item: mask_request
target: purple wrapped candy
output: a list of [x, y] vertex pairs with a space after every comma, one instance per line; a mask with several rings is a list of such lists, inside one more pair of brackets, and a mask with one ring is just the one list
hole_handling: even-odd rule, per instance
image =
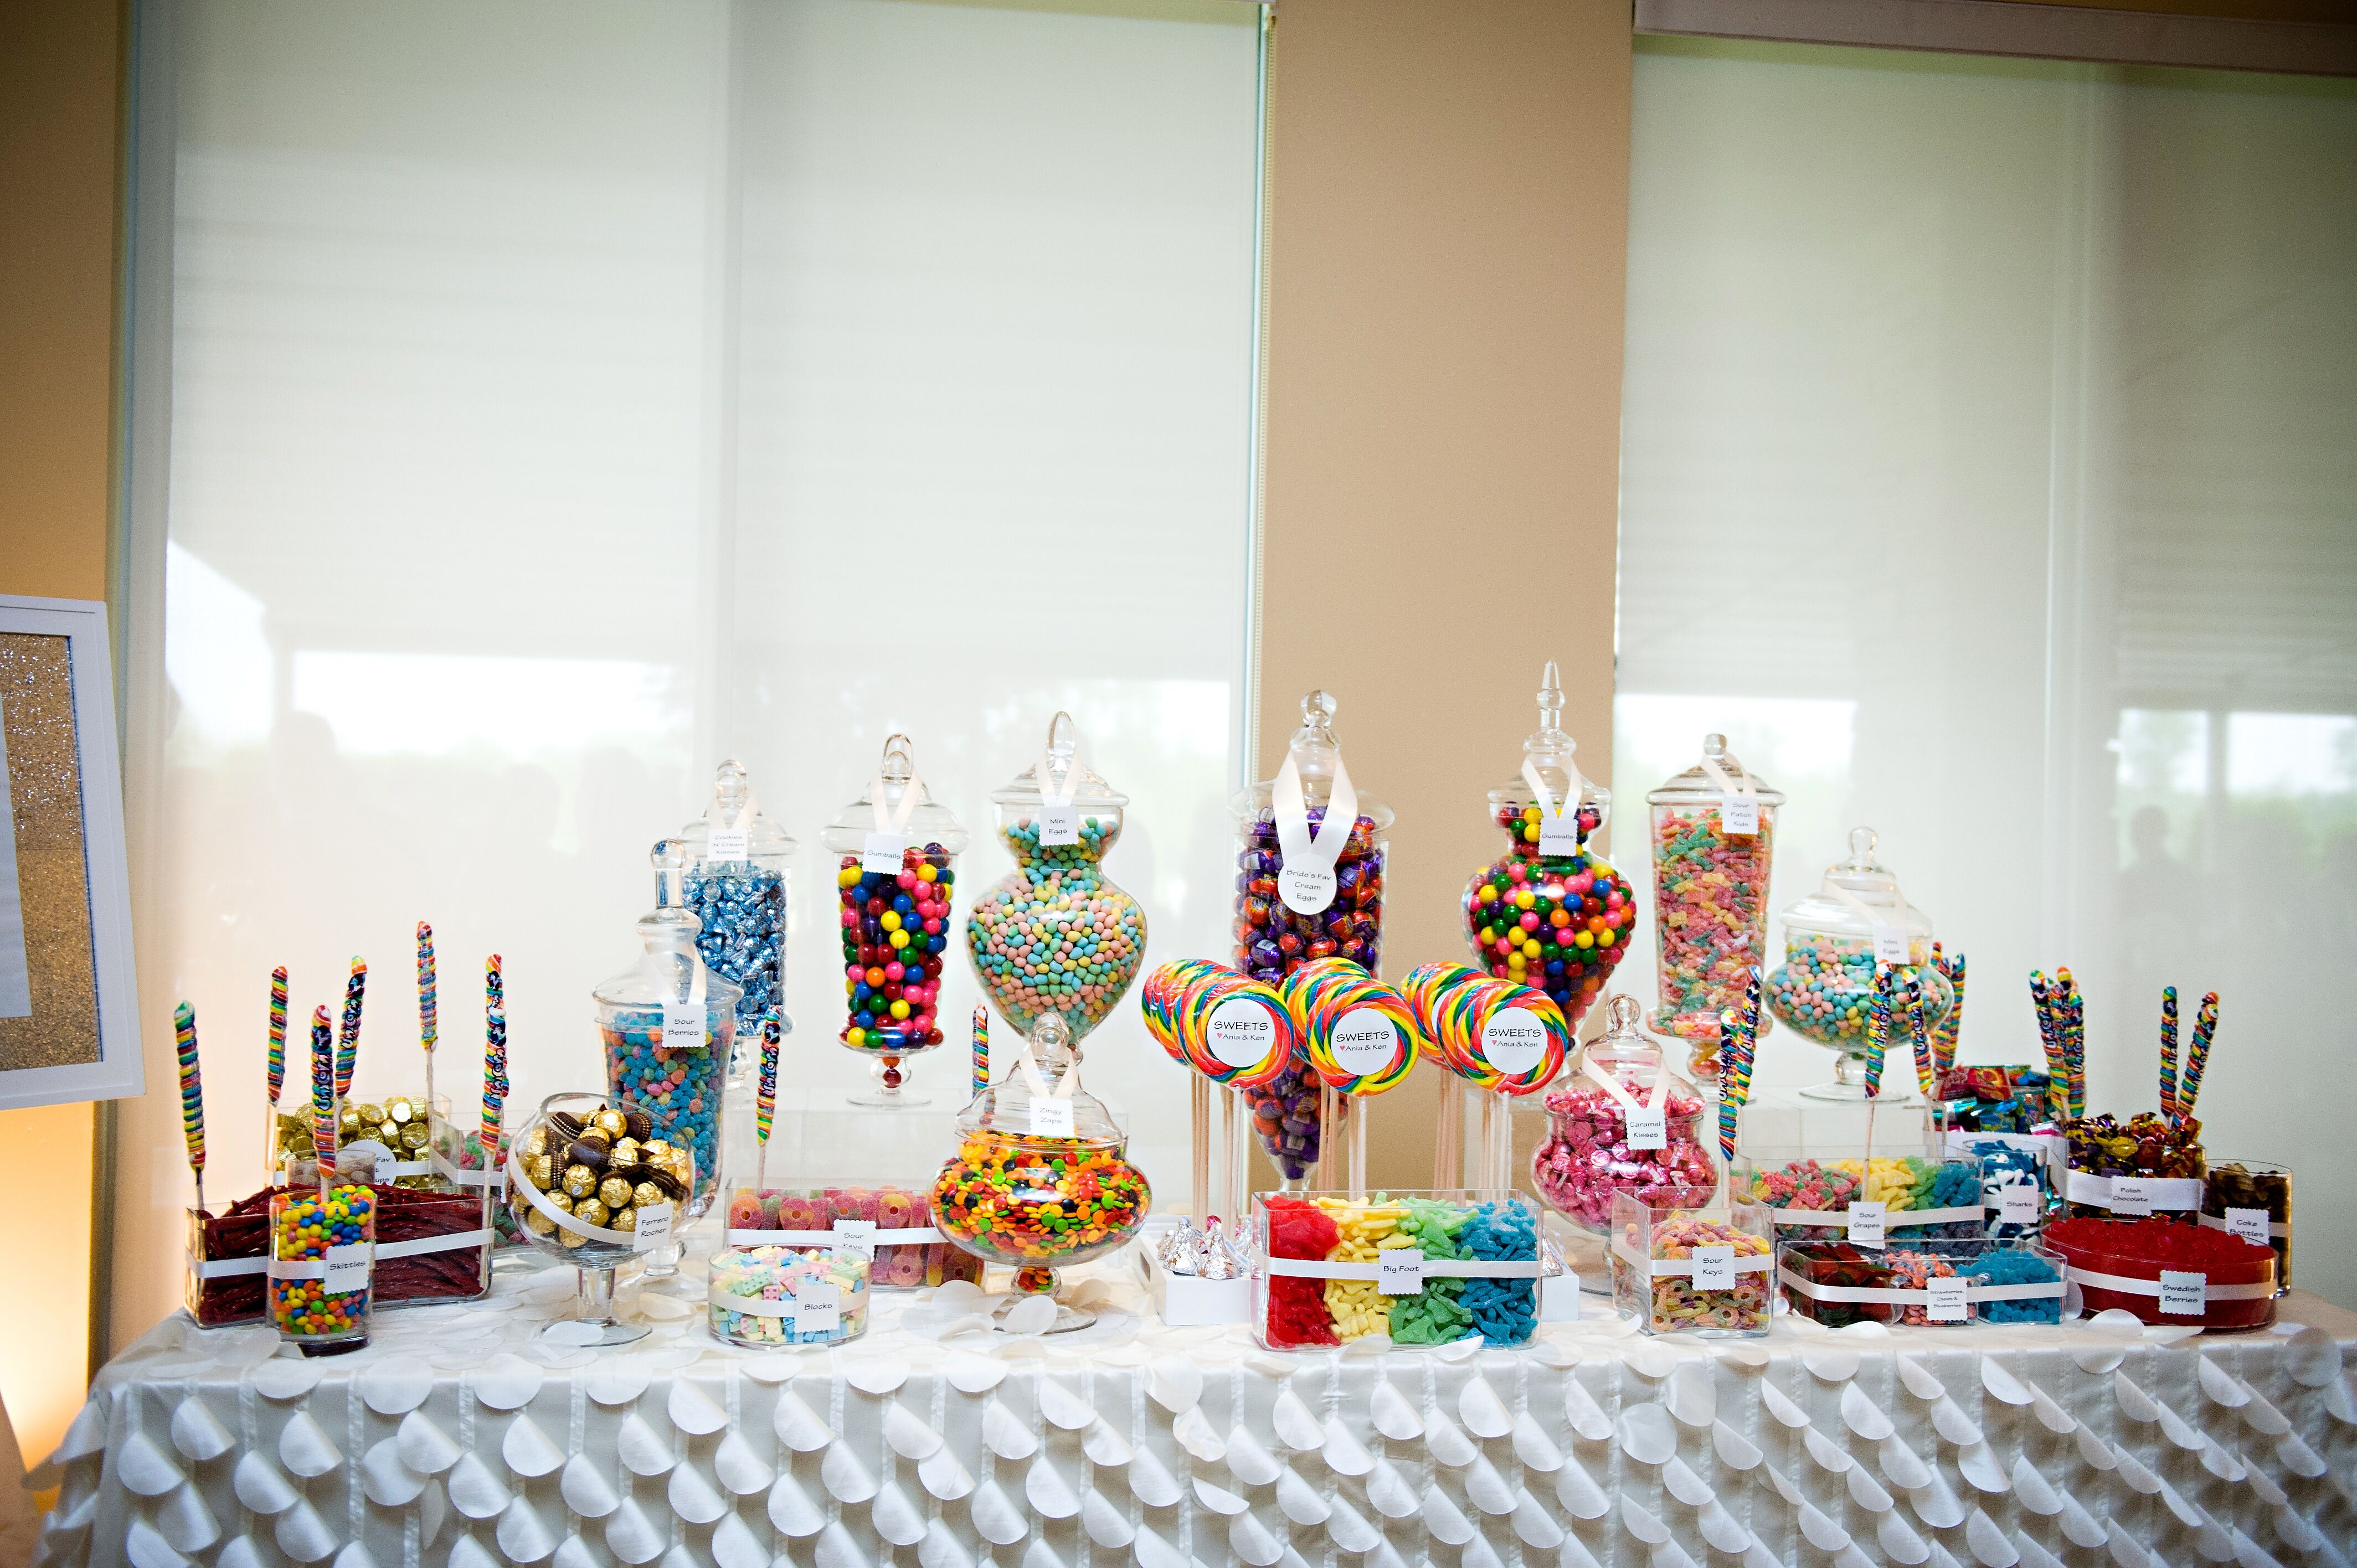
[[1246, 1091], [1255, 1132], [1271, 1160], [1286, 1181], [1300, 1181], [1319, 1160], [1320, 1133], [1318, 1084], [1304, 1058], [1297, 1056], [1286, 1071], [1265, 1085]]

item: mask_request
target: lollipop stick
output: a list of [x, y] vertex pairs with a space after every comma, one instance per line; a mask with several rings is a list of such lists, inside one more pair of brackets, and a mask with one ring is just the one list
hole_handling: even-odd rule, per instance
[[1200, 1074], [1190, 1073], [1190, 1208], [1199, 1230], [1212, 1212], [1213, 1197], [1211, 1191], [1210, 1170], [1210, 1081]]
[[1222, 1123], [1219, 1168], [1222, 1208], [1231, 1219], [1231, 1231], [1241, 1220], [1243, 1205], [1238, 1176], [1239, 1157], [1238, 1140], [1241, 1092], [1232, 1088], [1223, 1088], [1221, 1096], [1221, 1118]]
[[1366, 1107], [1344, 1098], [1338, 1101], [1344, 1106], [1349, 1126], [1348, 1178], [1352, 1202], [1362, 1203], [1366, 1197]]
[[1435, 1144], [1433, 1187], [1445, 1190], [1459, 1187], [1465, 1180], [1462, 1150], [1465, 1084], [1463, 1079], [1452, 1072], [1444, 1078], [1439, 1091], [1440, 1107]]

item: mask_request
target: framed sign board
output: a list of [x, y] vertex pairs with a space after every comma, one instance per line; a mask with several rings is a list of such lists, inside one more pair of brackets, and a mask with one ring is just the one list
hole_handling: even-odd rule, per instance
[[105, 606], [96, 602], [0, 596], [0, 1109], [137, 1096], [145, 1088], [131, 929], [124, 828]]

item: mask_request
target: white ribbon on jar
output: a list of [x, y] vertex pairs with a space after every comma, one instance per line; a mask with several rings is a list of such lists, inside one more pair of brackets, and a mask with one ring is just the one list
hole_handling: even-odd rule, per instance
[[880, 767], [870, 781], [869, 793], [875, 828], [866, 835], [861, 869], [866, 873], [897, 874], [902, 867], [902, 855], [908, 846], [908, 824], [923, 792], [922, 781], [912, 762], [902, 796], [897, 807], [888, 808], [885, 779]]
[[1630, 1147], [1638, 1150], [1665, 1149], [1667, 1145], [1665, 1102], [1670, 1075], [1665, 1070], [1658, 1073], [1647, 1101], [1641, 1103], [1613, 1076], [1591, 1058], [1583, 1060], [1583, 1073], [1604, 1089], [1622, 1106]]
[[1538, 850], [1541, 855], [1575, 854], [1580, 848], [1578, 810], [1587, 783], [1573, 760], [1565, 759], [1568, 786], [1564, 801], [1556, 802], [1548, 789], [1534, 758], [1525, 757], [1520, 773], [1541, 812]]
[[1336, 756], [1332, 786], [1321, 825], [1313, 832], [1308, 820], [1306, 801], [1297, 762], [1289, 752], [1272, 786], [1272, 806], [1281, 860], [1277, 881], [1280, 897], [1287, 908], [1305, 916], [1319, 913], [1330, 906], [1340, 886], [1334, 867], [1350, 836], [1358, 816], [1358, 800], [1340, 756]]
[[1700, 760], [1701, 768], [1717, 788], [1720, 797], [1718, 807], [1722, 833], [1728, 837], [1754, 837], [1758, 834], [1760, 807], [1755, 780], [1738, 760], [1737, 777], [1731, 779], [1714, 758], [1706, 753]]
[[733, 813], [724, 814], [717, 784], [705, 815], [706, 829], [705, 859], [714, 862], [750, 861], [749, 829], [758, 813], [757, 799], [748, 780], [740, 807]]
[[1829, 887], [1834, 896], [1866, 919], [1869, 927], [1871, 950], [1878, 964], [1904, 965], [1912, 961], [1911, 944], [1906, 927], [1903, 899], [1895, 909], [1882, 909], [1870, 905], [1849, 889], [1835, 885]]

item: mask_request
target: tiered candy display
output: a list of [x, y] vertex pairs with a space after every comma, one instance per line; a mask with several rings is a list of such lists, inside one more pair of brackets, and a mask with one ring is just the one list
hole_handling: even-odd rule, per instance
[[[1652, 1209], [1692, 1208], [1709, 1204], [1717, 1186], [1717, 1168], [1705, 1143], [1704, 1101], [1693, 1087], [1668, 1071], [1659, 1050], [1637, 1030], [1638, 1007], [1632, 997], [1616, 996], [1611, 1004], [1612, 1031], [1582, 1052], [1582, 1068], [1560, 1080], [1544, 1097], [1550, 1129], [1533, 1158], [1533, 1185], [1550, 1206], [1592, 1235], [1608, 1232], [1615, 1197], [1625, 1195]], [[1654, 1084], [1666, 1075], [1669, 1079], [1659, 1102], [1665, 1120], [1661, 1147], [1639, 1147], [1630, 1137], [1628, 1107], [1585, 1069], [1591, 1062], [1641, 1102], [1651, 1104]]]
[[[840, 1343], [861, 1336], [868, 1326], [870, 1264], [857, 1249], [769, 1247], [717, 1252], [711, 1261], [707, 1295], [707, 1324], [715, 1338], [747, 1347]], [[777, 1309], [791, 1304], [797, 1310], [782, 1314]]]
[[[1943, 1241], [1883, 1249], [1858, 1248], [1836, 1240], [1789, 1243], [1779, 1251], [1779, 1269], [1786, 1277], [1786, 1295], [1793, 1312], [1835, 1328], [1867, 1320], [1913, 1325], [2060, 1323], [2061, 1308], [2061, 1266], [2054, 1257], [2031, 1246], [1978, 1241]], [[1968, 1293], [1956, 1317], [1933, 1317], [1931, 1301], [1842, 1300], [1842, 1292], [1927, 1292], [1930, 1279], [1965, 1280], [1967, 1292], [2008, 1287], [2051, 1286], [2055, 1294], [1976, 1299]]]
[[[1612, 1277], [1616, 1309], [1648, 1333], [1696, 1332], [1715, 1336], [1749, 1336], [1766, 1332], [1773, 1293], [1769, 1262], [1772, 1249], [1764, 1211], [1749, 1205], [1738, 1206], [1733, 1222], [1712, 1219], [1692, 1212], [1650, 1208], [1624, 1196], [1613, 1210]], [[1723, 1251], [1723, 1260], [1731, 1260], [1730, 1283], [1718, 1283], [1702, 1273], [1709, 1256]], [[1666, 1272], [1653, 1272], [1657, 1264], [1675, 1265]]]
[[1828, 1215], [1826, 1223], [1794, 1225], [1778, 1219], [1780, 1236], [1815, 1239], [1841, 1234], [1847, 1207], [1854, 1202], [1884, 1204], [1889, 1238], [1895, 1241], [1937, 1238], [1978, 1238], [1984, 1234], [1984, 1221], [1978, 1218], [1909, 1225], [1905, 1218], [1908, 1211], [1979, 1209], [1985, 1196], [1982, 1172], [1976, 1164], [1960, 1160], [1940, 1161], [1911, 1155], [1900, 1157], [1849, 1158], [1822, 1163], [1813, 1158], [1738, 1170], [1729, 1183], [1734, 1195], [1778, 1211], [1796, 1210]]
[[759, 811], [747, 770], [733, 758], [717, 768], [712, 798], [705, 815], [680, 830], [688, 862], [681, 887], [683, 904], [699, 920], [698, 953], [710, 970], [739, 987], [738, 1027], [753, 1028], [767, 1011], [783, 1005], [791, 870], [797, 844]]
[[[328, 1272], [354, 1248], [364, 1264], [373, 1240], [376, 1199], [368, 1187], [346, 1186], [319, 1190], [302, 1188], [273, 1193], [269, 1199], [271, 1260], [268, 1282], [268, 1315], [281, 1337], [312, 1354], [359, 1348], [367, 1342], [372, 1295], [371, 1272], [363, 1266], [354, 1285], [345, 1289]], [[315, 1277], [282, 1276], [278, 1264], [304, 1265]]]
[[2065, 1260], [2088, 1315], [2118, 1307], [2148, 1324], [2242, 1330], [2271, 1325], [2276, 1320], [2275, 1254], [2271, 1248], [2219, 1230], [2166, 1219], [2119, 1219], [2072, 1217], [2049, 1224], [2043, 1240]]
[[[684, 1204], [698, 1176], [692, 1152], [659, 1137], [653, 1117], [634, 1105], [576, 1095], [552, 1097], [557, 1101], [522, 1132], [513, 1162], [525, 1192], [511, 1186], [508, 1203], [517, 1222], [534, 1244], [587, 1266], [612, 1262], [631, 1251], [640, 1211], [651, 1206]], [[533, 1201], [533, 1196], [578, 1223], [565, 1226]]]
[[834, 1186], [760, 1190], [739, 1187], [730, 1197], [727, 1211], [728, 1230], [827, 1231], [839, 1220], [872, 1222], [877, 1228], [869, 1280], [877, 1288], [920, 1288], [955, 1280], [980, 1280], [983, 1266], [976, 1257], [945, 1241], [894, 1244], [893, 1232], [931, 1227], [929, 1193], [895, 1187]]
[[[1478, 1278], [1428, 1272], [1414, 1293], [1386, 1295], [1376, 1280], [1297, 1277], [1268, 1272], [1256, 1276], [1255, 1333], [1264, 1346], [1275, 1349], [1333, 1346], [1382, 1334], [1397, 1345], [1446, 1343], [1476, 1335], [1493, 1347], [1526, 1343], [1536, 1327], [1536, 1278]], [[1371, 1264], [1392, 1248], [1413, 1248], [1432, 1262], [1538, 1262], [1535, 1214], [1523, 1199], [1478, 1200], [1460, 1195], [1408, 1195], [1363, 1199], [1271, 1196], [1257, 1201], [1267, 1257], [1324, 1263]]]
[[[1751, 970], [1765, 967], [1767, 915], [1776, 811], [1786, 797], [1755, 779], [1727, 749], [1723, 735], [1705, 737], [1703, 760], [1649, 793], [1660, 1005], [1654, 1027], [1696, 1042], [1698, 1073], [1720, 1036], [1720, 1013], [1742, 1004]], [[1728, 832], [1726, 812], [1747, 811], [1755, 832]]]

